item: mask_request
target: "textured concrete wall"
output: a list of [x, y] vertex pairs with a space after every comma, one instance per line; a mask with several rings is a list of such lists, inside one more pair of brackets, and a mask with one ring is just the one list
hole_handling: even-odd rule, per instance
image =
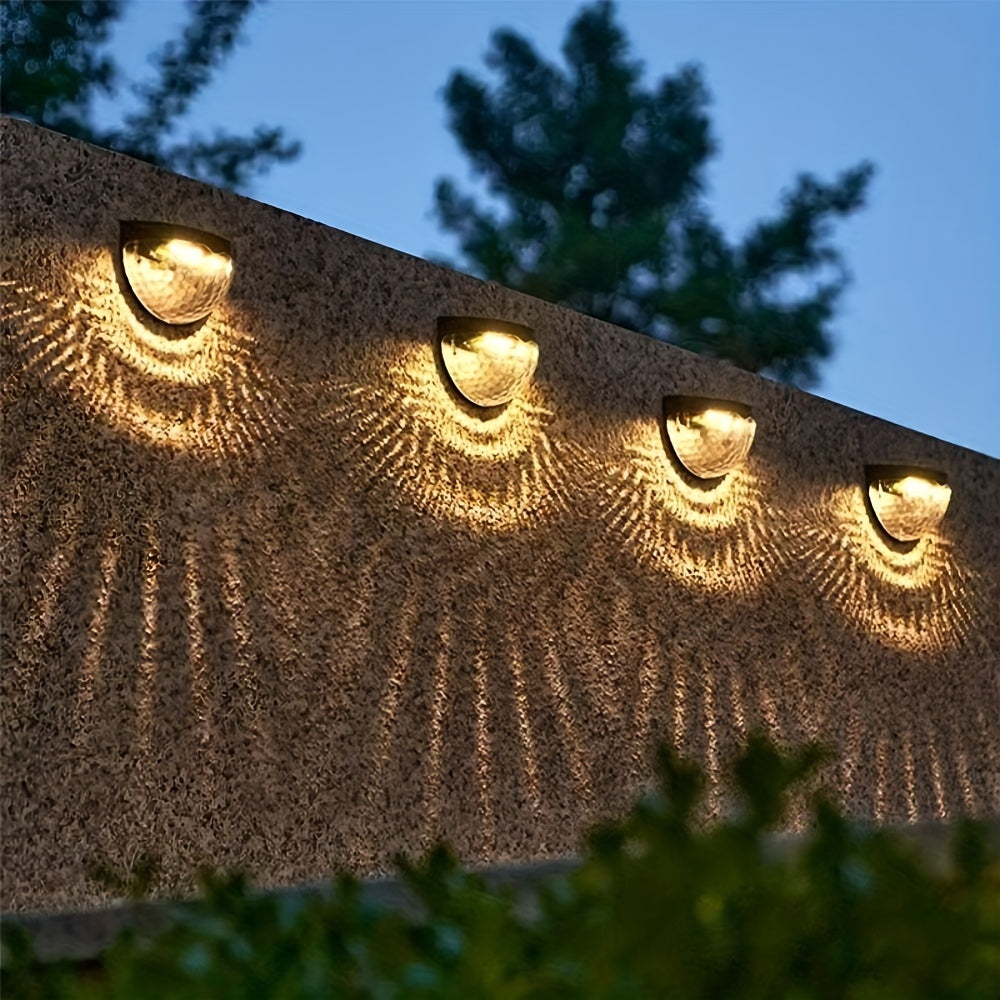
[[[826, 774], [855, 816], [914, 822], [998, 809], [1000, 463], [504, 289], [483, 283], [288, 214], [22, 124], [3, 122], [3, 890], [6, 909], [79, 905], [100, 896], [86, 872], [95, 860], [127, 868], [143, 849], [163, 858], [166, 890], [182, 886], [199, 863], [245, 867], [264, 883], [313, 880], [340, 866], [377, 871], [398, 850], [416, 851], [443, 835], [469, 860], [535, 859], [572, 851], [593, 817], [622, 809], [649, 778], [651, 745], [665, 737], [705, 762], [712, 775], [753, 725], [787, 742], [820, 737], [842, 752]], [[174, 340], [134, 311], [120, 290], [115, 254], [121, 219], [165, 220], [216, 232], [232, 240], [236, 270], [229, 299], [194, 335]], [[446, 389], [435, 364], [435, 320], [447, 314], [494, 316], [534, 326], [542, 354], [534, 383], [500, 415], [483, 420]], [[747, 465], [712, 491], [695, 490], [679, 476], [660, 439], [661, 397], [674, 393], [708, 394], [751, 404], [759, 427]], [[862, 497], [865, 462], [919, 462], [948, 472], [955, 496], [940, 529], [906, 553], [888, 546], [872, 525]]]

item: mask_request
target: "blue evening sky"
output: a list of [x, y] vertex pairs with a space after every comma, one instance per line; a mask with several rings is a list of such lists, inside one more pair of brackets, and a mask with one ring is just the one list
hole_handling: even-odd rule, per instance
[[[711, 114], [721, 152], [710, 168], [709, 203], [716, 218], [734, 234], [775, 208], [779, 194], [802, 169], [826, 178], [866, 157], [879, 167], [867, 208], [840, 226], [838, 238], [855, 278], [837, 321], [837, 350], [814, 392], [849, 406], [995, 456], [1000, 456], [1000, 4], [980, 2], [674, 2], [670, 0], [624, 0], [618, 13], [651, 82], [686, 61], [701, 62], [714, 99]], [[509, 25], [527, 36], [550, 58], [557, 58], [565, 26], [580, 4], [551, 0], [273, 0], [248, 19], [246, 41], [196, 104], [188, 121], [204, 132], [216, 125], [247, 132], [257, 123], [280, 124], [305, 144], [302, 158], [259, 179], [250, 193], [257, 199], [418, 256], [452, 254], [455, 247], [430, 216], [433, 180], [444, 173], [467, 181], [466, 162], [446, 127], [441, 88], [456, 66], [485, 75], [482, 59], [492, 29]], [[140, 74], [148, 53], [184, 16], [180, 2], [134, 0], [112, 46], [127, 69]]]

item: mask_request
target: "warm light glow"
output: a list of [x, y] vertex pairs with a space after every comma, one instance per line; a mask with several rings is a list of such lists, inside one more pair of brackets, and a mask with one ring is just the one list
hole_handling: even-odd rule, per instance
[[495, 407], [508, 403], [518, 395], [534, 373], [538, 359], [538, 348], [530, 328], [508, 322], [470, 317], [443, 317], [439, 321], [441, 355], [444, 366], [455, 388], [466, 399], [479, 407]]
[[935, 530], [946, 512], [951, 496], [951, 490], [944, 475], [940, 473], [900, 467], [877, 466], [868, 468], [868, 494], [871, 507], [881, 525], [892, 538], [902, 542], [915, 541]]
[[55, 298], [49, 291], [13, 281], [0, 281], [0, 320], [19, 322], [11, 343], [23, 366], [45, 384], [62, 392], [131, 440], [203, 457], [249, 455], [270, 444], [295, 421], [295, 383], [276, 374], [261, 358], [257, 339], [247, 331], [253, 319], [229, 304], [196, 327], [171, 327], [149, 320], [123, 295], [115, 277], [108, 247], [88, 252], [78, 251], [63, 279], [73, 293]]
[[799, 531], [788, 534], [792, 563], [802, 575], [805, 584], [838, 608], [846, 617], [887, 646], [935, 655], [962, 643], [984, 614], [983, 587], [975, 572], [960, 562], [948, 540], [933, 532], [908, 545], [891, 544], [872, 512], [872, 504], [866, 490], [845, 485], [824, 502], [803, 505], [793, 516], [803, 519]]
[[602, 443], [589, 464], [604, 485], [593, 507], [621, 537], [629, 550], [643, 563], [657, 572], [665, 571], [686, 586], [712, 593], [733, 595], [753, 592], [780, 567], [783, 551], [773, 512], [764, 499], [767, 493], [766, 469], [743, 466], [723, 478], [693, 482], [678, 463], [664, 460], [663, 427], [652, 419], [638, 420], [631, 424], [617, 423], [614, 442]]
[[356, 467], [371, 484], [377, 483], [431, 516], [479, 531], [500, 532], [529, 529], [567, 509], [569, 466], [583, 460], [583, 451], [570, 442], [552, 440], [547, 428], [556, 419], [539, 386], [512, 400], [508, 406], [483, 409], [456, 405], [454, 391], [441, 376], [440, 361], [425, 345], [413, 344], [400, 348], [396, 361], [382, 361], [373, 369], [355, 366], [355, 380], [331, 385], [331, 399], [323, 418], [348, 445]]
[[157, 318], [169, 324], [185, 325], [204, 319], [226, 297], [232, 277], [232, 261], [225, 241], [204, 233], [152, 223], [122, 223], [122, 265], [132, 291], [144, 308]]
[[742, 405], [693, 397], [668, 397], [665, 401], [665, 418], [668, 438], [677, 458], [688, 471], [701, 479], [715, 479], [726, 475], [740, 466], [748, 454], [754, 440], [755, 422], [748, 409]]

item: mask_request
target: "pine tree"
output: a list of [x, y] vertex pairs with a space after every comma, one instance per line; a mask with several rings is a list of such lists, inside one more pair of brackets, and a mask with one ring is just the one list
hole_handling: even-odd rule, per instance
[[485, 278], [708, 355], [724, 358], [746, 369], [805, 384], [817, 380], [817, 363], [832, 353], [831, 322], [848, 277], [841, 255], [831, 241], [834, 222], [861, 208], [874, 169], [867, 162], [845, 171], [829, 184], [803, 173], [783, 196], [778, 214], [753, 226], [740, 241], [731, 242], [710, 216], [704, 200], [706, 166], [716, 150], [707, 113], [709, 97], [700, 69], [689, 64], [648, 89], [610, 2], [585, 6], [569, 25], [563, 48], [566, 69], [542, 59], [528, 40], [511, 30], [496, 31], [485, 62], [497, 79], [491, 86], [460, 70], [452, 74], [444, 92], [450, 127], [492, 197], [485, 207], [445, 177], [435, 185], [436, 212], [444, 230], [457, 237], [461, 253], [457, 266]]
[[[0, 6], [0, 110], [72, 136], [225, 187], [240, 188], [275, 163], [295, 158], [301, 149], [299, 143], [286, 138], [281, 128], [258, 126], [250, 136], [233, 135], [218, 128], [211, 137], [192, 135], [177, 140], [176, 133], [192, 102], [206, 86], [239, 40], [241, 28], [254, 3], [250, 0], [194, 0], [187, 4], [187, 22], [179, 38], [169, 39], [152, 57], [152, 79], [129, 83], [105, 48], [126, 8], [120, 0], [90, 0], [46, 2], [35, 0], [2, 0]], [[129, 92], [136, 100], [136, 108], [126, 113], [119, 125], [105, 129], [94, 123], [93, 102], [100, 94], [117, 97]]]

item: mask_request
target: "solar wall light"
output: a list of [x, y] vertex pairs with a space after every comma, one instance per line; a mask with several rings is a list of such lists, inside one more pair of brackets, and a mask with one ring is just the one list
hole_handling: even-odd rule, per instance
[[753, 443], [756, 425], [749, 407], [739, 403], [702, 397], [684, 396], [669, 396], [664, 399], [664, 416], [668, 440], [677, 458], [690, 473], [701, 479], [717, 479], [731, 472], [743, 463]]
[[951, 490], [944, 473], [910, 466], [890, 465], [874, 465], [865, 467], [870, 508], [887, 534], [898, 541], [910, 543], [935, 530], [946, 512], [951, 496]]
[[123, 270], [132, 291], [142, 306], [157, 319], [172, 325], [186, 325], [205, 319], [226, 296], [232, 277], [231, 246], [225, 239], [202, 231], [164, 223], [130, 221], [121, 223], [120, 247]]
[[440, 317], [438, 321], [439, 346], [442, 363], [448, 376], [458, 393], [476, 406], [487, 408], [504, 405], [517, 396], [534, 373], [538, 359], [538, 348], [532, 328], [515, 323], [480, 317]]

